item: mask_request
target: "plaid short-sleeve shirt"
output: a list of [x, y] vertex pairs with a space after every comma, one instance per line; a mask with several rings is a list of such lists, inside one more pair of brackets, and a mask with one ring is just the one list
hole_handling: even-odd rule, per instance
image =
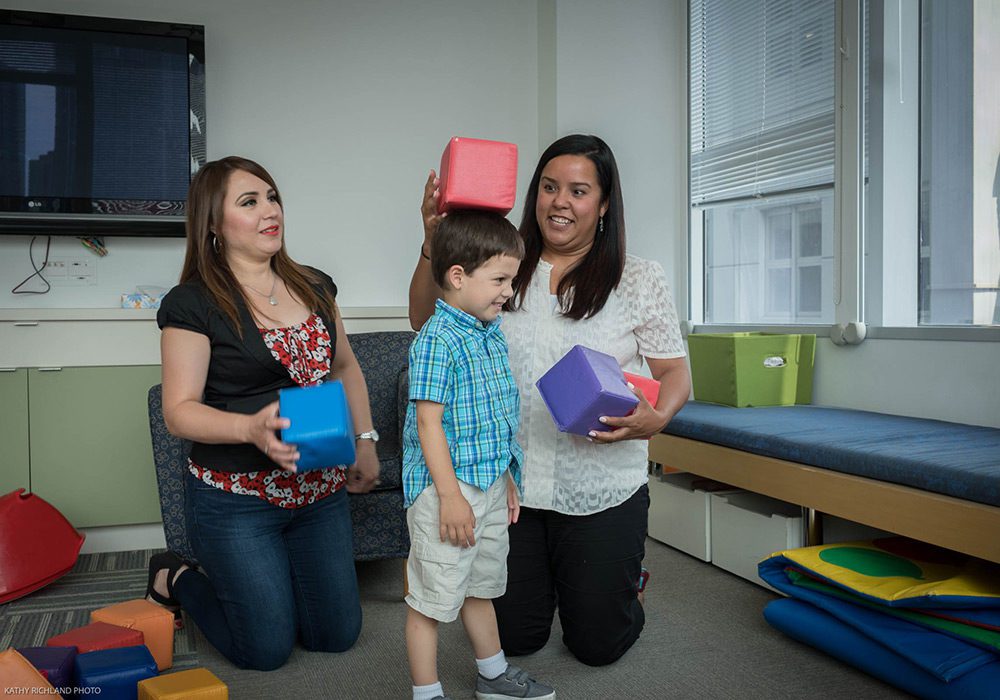
[[419, 332], [409, 351], [409, 399], [403, 433], [403, 455], [402, 476], [406, 508], [432, 482], [420, 444], [416, 421], [416, 400], [426, 400], [444, 405], [442, 423], [457, 479], [485, 490], [509, 468], [518, 486], [523, 453], [516, 440], [519, 424], [519, 395], [509, 367], [507, 343], [501, 330], [499, 318], [485, 325], [473, 316], [438, 299], [434, 314]]

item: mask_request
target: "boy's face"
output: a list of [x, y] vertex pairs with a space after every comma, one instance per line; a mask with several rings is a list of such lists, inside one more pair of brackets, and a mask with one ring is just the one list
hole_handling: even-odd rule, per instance
[[449, 285], [444, 294], [445, 301], [486, 323], [493, 321], [499, 314], [503, 305], [513, 295], [512, 282], [519, 268], [520, 259], [507, 255], [499, 255], [490, 259], [471, 273], [466, 273], [459, 265], [449, 269], [448, 278]]

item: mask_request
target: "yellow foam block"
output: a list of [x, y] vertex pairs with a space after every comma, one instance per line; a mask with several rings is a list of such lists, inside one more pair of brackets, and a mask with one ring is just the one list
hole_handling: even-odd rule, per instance
[[[45, 695], [54, 696], [55, 692], [53, 687], [47, 680], [32, 664], [13, 648], [0, 652], [0, 677], [3, 687], [9, 689], [18, 689], [18, 694], [29, 695]], [[29, 692], [19, 693], [23, 690]]]
[[203, 668], [198, 668], [159, 676], [142, 680], [138, 684], [138, 700], [177, 700], [191, 698], [198, 700], [228, 700], [228, 687], [210, 671]]
[[171, 667], [173, 662], [174, 616], [172, 612], [161, 606], [144, 599], [137, 599], [123, 602], [93, 611], [90, 616], [92, 622], [104, 622], [142, 631], [144, 636], [144, 643], [149, 649], [157, 664], [158, 670], [162, 671]]

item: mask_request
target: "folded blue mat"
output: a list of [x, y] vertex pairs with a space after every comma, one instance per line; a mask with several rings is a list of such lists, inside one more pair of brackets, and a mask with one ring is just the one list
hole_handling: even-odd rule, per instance
[[918, 697], [930, 700], [988, 700], [997, 698], [1000, 691], [1000, 660], [993, 660], [947, 682], [932, 674], [813, 605], [795, 599], [781, 599], [769, 603], [764, 610], [764, 616], [770, 624], [790, 637], [820, 650], [871, 675]]

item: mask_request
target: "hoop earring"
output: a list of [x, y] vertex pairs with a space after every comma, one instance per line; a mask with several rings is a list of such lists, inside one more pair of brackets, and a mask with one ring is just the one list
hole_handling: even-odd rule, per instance
[[220, 247], [218, 238], [213, 234], [212, 237], [212, 247], [215, 253], [218, 254], [220, 253]]
[[603, 234], [604, 230], [604, 225], [603, 216], [599, 216], [599, 225], [598, 229], [599, 233]]

